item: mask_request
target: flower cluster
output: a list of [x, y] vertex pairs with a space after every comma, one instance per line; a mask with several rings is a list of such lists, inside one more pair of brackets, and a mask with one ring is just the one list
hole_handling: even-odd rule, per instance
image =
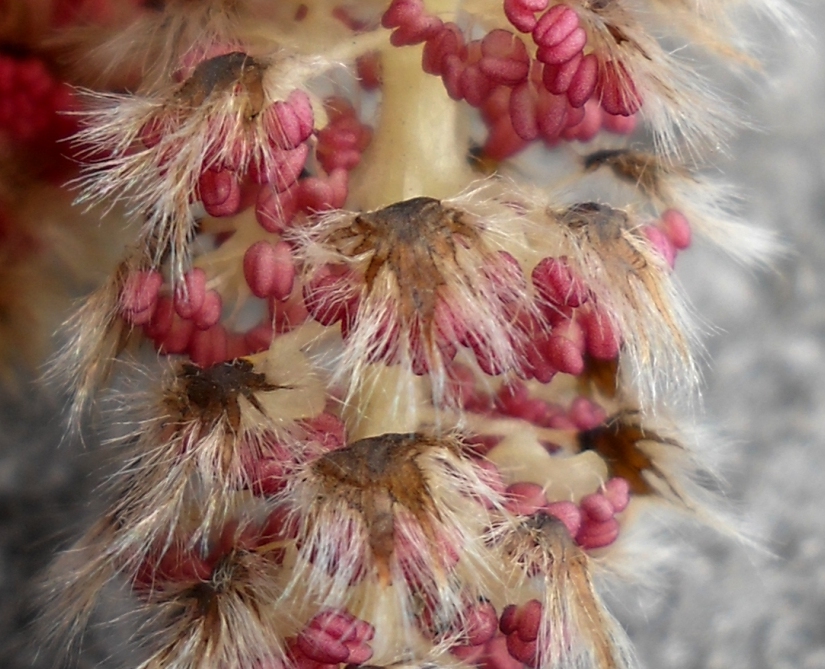
[[[116, 259], [64, 327], [67, 342], [52, 360], [50, 377], [68, 388], [72, 426], [81, 424], [104, 386], [128, 376], [136, 388], [102, 416], [129, 428], [116, 445], [119, 468], [107, 484], [107, 511], [53, 567], [51, 633], [78, 636], [109, 585], [123, 586], [147, 625], [138, 669], [334, 669], [341, 667], [624, 668], [637, 664], [627, 637], [603, 604], [597, 587], [633, 544], [627, 529], [655, 506], [712, 520], [715, 512], [679, 412], [697, 393], [696, 341], [691, 318], [672, 273], [694, 233], [718, 244], [740, 261], [765, 261], [772, 238], [736, 220], [729, 194], [700, 169], [734, 121], [726, 105], [681, 52], [687, 49], [740, 66], [754, 62], [736, 20], [747, 3], [780, 29], [791, 15], [777, 0], [467, 0], [322, 1], [212, 0], [17, 2], [8, 17], [23, 42], [0, 58], [0, 132], [14, 157], [39, 148], [32, 179], [76, 192], [77, 220], [104, 220], [97, 233]], [[0, 211], [3, 248], [27, 257], [42, 255], [36, 233], [20, 227], [24, 209], [10, 205]], [[544, 166], [521, 158], [528, 146], [544, 152]]]

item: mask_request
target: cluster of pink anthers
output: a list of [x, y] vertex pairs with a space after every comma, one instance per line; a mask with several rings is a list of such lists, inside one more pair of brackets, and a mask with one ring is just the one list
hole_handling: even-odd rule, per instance
[[[10, 0], [0, 4], [0, 123], [4, 164], [19, 166], [2, 174], [4, 340], [12, 338], [16, 296], [48, 292], [21, 270], [64, 245], [63, 268], [112, 260], [109, 275], [69, 319], [51, 377], [67, 383], [75, 426], [105, 383], [119, 389], [98, 413], [127, 432], [114, 441], [120, 466], [108, 482], [109, 510], [52, 569], [53, 633], [80, 634], [105, 590], [125, 588], [143, 623], [141, 669], [333, 669], [341, 665], [480, 668], [631, 667], [635, 661], [622, 630], [603, 606], [595, 586], [634, 551], [626, 528], [654, 505], [712, 519], [694, 475], [702, 470], [674, 416], [695, 391], [694, 343], [686, 310], [670, 274], [695, 231], [744, 260], [762, 259], [771, 239], [734, 220], [726, 192], [697, 169], [733, 119], [685, 54], [752, 63], [741, 27], [752, 4], [778, 26], [789, 17], [780, 0], [350, 0], [174, 0], [137, 2]], [[73, 187], [77, 203], [70, 215], [63, 194]]]

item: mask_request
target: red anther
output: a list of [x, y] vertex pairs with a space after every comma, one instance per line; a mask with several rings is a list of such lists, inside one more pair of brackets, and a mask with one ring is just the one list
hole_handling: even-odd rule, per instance
[[541, 422], [548, 410], [549, 405], [544, 400], [530, 397], [527, 387], [521, 382], [504, 384], [499, 390], [495, 398], [495, 406], [500, 413], [522, 419], [535, 424]]
[[427, 13], [422, 0], [394, 0], [382, 17], [381, 23], [384, 28], [396, 28], [390, 36], [390, 43], [395, 46], [404, 46], [418, 44], [436, 36], [444, 24], [438, 17]]
[[270, 347], [274, 333], [273, 326], [269, 323], [261, 323], [243, 334], [244, 347], [248, 354], [258, 353], [268, 349]]
[[309, 316], [302, 293], [298, 292], [292, 294], [290, 299], [284, 303], [276, 300], [270, 300], [269, 306], [272, 319], [272, 324], [274, 333], [281, 334], [292, 330], [305, 322]]
[[284, 302], [291, 294], [295, 279], [296, 271], [292, 257], [290, 244], [282, 240], [275, 244], [262, 240], [249, 247], [244, 255], [243, 264], [244, 275], [252, 293], [257, 297], [262, 298], [274, 297]]
[[298, 209], [297, 197], [299, 192], [297, 183], [280, 192], [269, 185], [262, 186], [258, 192], [256, 204], [256, 219], [261, 226], [269, 232], [280, 234], [290, 225]]
[[626, 479], [619, 477], [613, 477], [604, 484], [602, 494], [611, 504], [615, 513], [619, 513], [625, 510], [629, 503], [630, 499], [630, 486]]
[[623, 116], [610, 114], [602, 109], [602, 124], [604, 129], [615, 134], [624, 135], [629, 135], [633, 133], [637, 127], [638, 121], [637, 115]]
[[622, 63], [608, 60], [603, 66], [597, 90], [601, 103], [602, 108], [608, 113], [613, 115], [628, 116], [636, 113], [642, 107], [642, 99], [635, 86], [633, 81]]
[[422, 59], [422, 67], [425, 72], [435, 75], [443, 75], [445, 68], [445, 59], [449, 56], [459, 57], [464, 45], [464, 37], [456, 23], [448, 22], [443, 25], [437, 34], [427, 40], [424, 49]]
[[587, 35], [583, 29], [578, 28], [561, 42], [552, 46], [540, 46], [535, 54], [538, 61], [548, 65], [559, 65], [567, 62], [582, 53], [587, 41]]
[[584, 56], [580, 52], [566, 62], [558, 65], [543, 65], [542, 74], [542, 80], [545, 90], [555, 95], [559, 95], [567, 93], [570, 84]]
[[579, 28], [579, 16], [570, 6], [563, 4], [559, 4], [552, 7], [538, 19], [537, 24], [532, 32], [533, 41], [540, 47], [551, 47], [562, 43]]
[[522, 40], [509, 31], [500, 29], [493, 29], [481, 41], [482, 56], [479, 62], [479, 67], [481, 71], [496, 83], [512, 87], [526, 80], [530, 67], [530, 57]]
[[467, 66], [465, 61], [457, 54], [447, 54], [442, 61], [442, 77], [446, 91], [451, 98], [458, 101], [463, 99], [463, 93], [461, 85], [461, 77]]
[[208, 169], [201, 174], [198, 183], [198, 195], [206, 211], [210, 216], [219, 217], [235, 215], [238, 211], [241, 201], [241, 189], [237, 174], [228, 170], [220, 170]]
[[382, 65], [380, 53], [377, 51], [373, 51], [364, 54], [356, 58], [356, 72], [359, 83], [364, 90], [370, 91], [378, 89], [381, 85], [382, 81]]
[[601, 360], [612, 360], [618, 356], [621, 343], [621, 338], [619, 333], [609, 317], [599, 308], [591, 306], [579, 311], [578, 320], [585, 334], [585, 340], [588, 353], [595, 358]]
[[309, 152], [309, 144], [303, 143], [293, 149], [274, 153], [272, 163], [257, 168], [258, 172], [251, 170], [250, 175], [255, 179], [272, 185], [275, 190], [281, 192], [286, 190], [297, 181], [306, 163]]
[[192, 321], [183, 319], [173, 313], [171, 326], [166, 334], [156, 338], [156, 344], [160, 351], [166, 354], [180, 354], [187, 350], [190, 341], [194, 332], [195, 327]]
[[206, 330], [195, 330], [189, 343], [188, 352], [192, 362], [204, 368], [220, 363], [228, 359], [228, 339], [226, 330], [218, 323]]
[[458, 87], [460, 91], [460, 97], [466, 100], [468, 104], [474, 107], [480, 107], [489, 96], [495, 87], [495, 82], [482, 71], [479, 64], [464, 67], [460, 74], [458, 82]]
[[617, 539], [620, 529], [619, 523], [613, 518], [603, 521], [590, 520], [584, 516], [582, 524], [575, 538], [576, 543], [586, 550], [591, 550], [601, 548], [610, 545]]
[[203, 307], [206, 291], [207, 276], [204, 270], [200, 268], [193, 268], [185, 273], [183, 279], [183, 283], [176, 287], [174, 300], [175, 310], [180, 317], [186, 319], [193, 319]]
[[582, 522], [582, 515], [580, 509], [572, 502], [566, 501], [548, 503], [543, 509], [543, 512], [558, 519], [565, 527], [572, 538], [576, 537]]
[[524, 664], [511, 656], [507, 648], [507, 637], [502, 634], [498, 634], [485, 645], [484, 656], [481, 662], [477, 663], [481, 669], [523, 669]]
[[326, 179], [318, 177], [310, 177], [303, 179], [299, 182], [299, 187], [297, 198], [299, 208], [311, 212], [315, 212], [341, 208], [345, 204], [348, 193], [348, 171], [341, 169], [335, 169]]
[[548, 5], [548, 0], [504, 0], [503, 8], [506, 16], [510, 23], [520, 31], [526, 33], [532, 32], [537, 23], [535, 13], [544, 11]]
[[175, 315], [174, 303], [171, 297], [166, 296], [162, 296], [158, 298], [151, 320], [145, 324], [144, 329], [145, 334], [153, 340], [157, 340], [166, 336], [172, 328], [173, 318]]
[[304, 287], [304, 301], [309, 314], [322, 325], [329, 326], [349, 317], [350, 311], [354, 314], [357, 310], [359, 299], [353, 285], [354, 277], [348, 272], [339, 270], [330, 266], [325, 266], [318, 271]]
[[568, 416], [576, 425], [579, 430], [588, 430], [593, 429], [603, 424], [607, 417], [605, 410], [597, 404], [585, 397], [578, 397], [572, 401]]
[[[570, 79], [566, 89], [566, 93], [571, 106], [575, 108], [581, 108], [593, 95], [596, 89], [598, 82], [598, 60], [594, 53], [586, 55], [579, 60], [574, 59], [572, 62], [576, 61], [577, 65]], [[569, 66], [567, 63], [559, 66], [560, 72]]]
[[312, 132], [314, 124], [314, 117], [310, 99], [304, 91], [296, 90], [291, 93], [286, 101], [276, 101], [263, 111], [262, 124], [273, 147], [283, 150], [292, 150], [308, 139]]
[[155, 270], [144, 270], [129, 274], [121, 290], [119, 300], [119, 310], [122, 317], [132, 325], [142, 325], [150, 322], [154, 314], [158, 300], [159, 291], [163, 284], [163, 276]]
[[352, 108], [348, 107], [345, 112], [334, 117], [326, 127], [317, 134], [318, 142], [316, 148], [316, 156], [324, 169], [328, 174], [337, 169], [353, 170], [360, 162], [362, 153], [370, 143], [372, 136], [371, 128], [361, 123]]
[[511, 513], [518, 515], [528, 516], [532, 515], [548, 504], [543, 488], [537, 484], [525, 482], [518, 482], [508, 486], [505, 493], [508, 499], [505, 508]]
[[552, 305], [561, 306], [577, 307], [584, 303], [589, 298], [589, 292], [583, 281], [572, 273], [566, 257], [559, 258], [546, 258], [539, 262], [531, 274], [531, 279], [540, 296]]
[[580, 121], [574, 125], [570, 125], [562, 131], [561, 136], [565, 140], [570, 141], [577, 140], [583, 142], [587, 142], [593, 139], [598, 133], [601, 128], [602, 122], [602, 111], [600, 107], [599, 102], [591, 98], [582, 109], [584, 114]]
[[327, 664], [337, 664], [343, 662], [351, 664], [361, 664], [372, 658], [372, 650], [366, 642], [374, 637], [374, 628], [367, 623], [356, 618], [347, 612], [338, 610], [326, 610], [316, 615], [297, 636], [297, 647], [308, 659]]
[[666, 262], [672, 270], [675, 265], [677, 251], [666, 234], [654, 225], [643, 226], [642, 231], [649, 243]]
[[308, 437], [316, 443], [320, 444], [324, 451], [329, 451], [336, 450], [342, 447], [346, 444], [346, 426], [341, 420], [332, 414], [324, 412], [312, 418], [302, 421], [308, 431]]
[[222, 300], [220, 294], [214, 290], [210, 290], [205, 293], [203, 302], [201, 307], [197, 314], [193, 317], [193, 321], [196, 327], [200, 330], [207, 330], [219, 322], [222, 314]]
[[510, 97], [510, 105], [509, 114], [513, 129], [520, 139], [526, 142], [534, 141], [538, 136], [539, 132], [537, 116], [537, 97], [531, 82], [527, 81], [515, 87]]
[[513, 657], [531, 666], [535, 665], [538, 638], [543, 616], [542, 606], [539, 601], [534, 599], [520, 606], [508, 605], [502, 613], [499, 624], [500, 631], [507, 636], [507, 649]]
[[583, 497], [580, 502], [580, 507], [583, 514], [590, 520], [598, 522], [603, 522], [613, 518], [614, 512], [613, 504], [601, 493], [592, 493]]
[[537, 98], [537, 120], [540, 135], [545, 142], [551, 145], [557, 141], [559, 136], [568, 123], [567, 118], [570, 107], [565, 96], [552, 95], [540, 87]]
[[488, 157], [494, 160], [504, 160], [511, 157], [526, 148], [528, 142], [520, 137], [516, 132], [509, 116], [503, 116], [494, 123], [491, 128], [484, 146], [484, 154]]
[[487, 643], [496, 634], [498, 627], [498, 617], [495, 608], [488, 602], [480, 602], [469, 609], [465, 614], [464, 619], [465, 623], [463, 631], [464, 635], [464, 639], [469, 646], [478, 646]]
[[572, 340], [566, 336], [557, 336], [555, 335], [547, 338], [542, 350], [548, 362], [560, 372], [572, 375], [577, 376], [583, 372], [585, 367], [583, 357], [584, 342]]
[[662, 227], [665, 234], [671, 243], [676, 249], [683, 250], [689, 247], [691, 243], [691, 227], [686, 217], [680, 211], [673, 209], [667, 209], [661, 216]]
[[[278, 442], [273, 439], [269, 439], [259, 447], [247, 444], [242, 453], [242, 457], [245, 485], [255, 495], [261, 497], [274, 497], [284, 489], [288, 481], [286, 476], [290, 459], [288, 451]], [[283, 519], [278, 519], [279, 523], [271, 526], [268, 530], [273, 536], [271, 540], [278, 538], [283, 529], [281, 525]]]

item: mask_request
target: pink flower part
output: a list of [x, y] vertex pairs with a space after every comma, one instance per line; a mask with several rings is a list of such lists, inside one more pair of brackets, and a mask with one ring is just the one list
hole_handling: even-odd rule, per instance
[[531, 274], [531, 279], [540, 296], [552, 305], [561, 306], [578, 307], [588, 300], [589, 294], [587, 287], [580, 277], [574, 275], [565, 256], [558, 258], [545, 258], [538, 263]]
[[603, 494], [612, 506], [615, 513], [619, 513], [625, 510], [630, 501], [630, 488], [627, 480], [620, 477], [613, 477], [603, 485]]
[[463, 632], [465, 636], [465, 641], [468, 646], [479, 646], [487, 643], [496, 633], [498, 629], [498, 616], [495, 609], [491, 603], [485, 601], [473, 605], [469, 610], [465, 611], [464, 618], [464, 627]]
[[355, 279], [351, 272], [328, 265], [321, 268], [304, 287], [304, 302], [309, 313], [316, 321], [326, 326], [332, 325], [342, 320], [352, 318], [357, 311], [359, 300], [358, 295], [353, 286]]
[[599, 360], [614, 360], [618, 355], [621, 343], [621, 338], [619, 333], [609, 317], [599, 308], [591, 305], [589, 309], [578, 311], [578, 321], [584, 331], [587, 351], [590, 355]]
[[592, 520], [585, 515], [580, 529], [575, 538], [577, 544], [586, 550], [593, 550], [605, 547], [613, 543], [618, 537], [620, 530], [619, 522], [612, 518], [602, 522]]
[[352, 170], [360, 163], [361, 157], [372, 139], [372, 131], [370, 127], [360, 122], [355, 111], [347, 100], [340, 98], [331, 98], [325, 102], [330, 118], [329, 124], [318, 133], [318, 142], [316, 146], [316, 156], [325, 172], [331, 173], [336, 169]]
[[608, 113], [613, 115], [628, 116], [636, 113], [642, 107], [642, 99], [622, 62], [608, 61], [603, 65], [597, 92], [600, 98], [602, 108]]
[[582, 522], [582, 514], [579, 508], [573, 502], [567, 501], [558, 501], [545, 505], [543, 512], [556, 518], [563, 523], [571, 537], [576, 537]]
[[504, 507], [510, 512], [517, 515], [530, 516], [548, 504], [543, 488], [537, 484], [525, 482], [517, 482], [507, 487], [506, 494], [508, 501]]
[[287, 302], [281, 302], [277, 300], [271, 299], [269, 305], [272, 327], [270, 331], [279, 334], [291, 331], [306, 321], [309, 315], [302, 292], [295, 292]]
[[481, 71], [496, 83], [512, 87], [526, 80], [530, 67], [530, 58], [523, 40], [509, 31], [500, 29], [493, 29], [481, 41], [482, 56], [479, 62], [479, 67]]
[[537, 115], [537, 95], [530, 82], [524, 82], [513, 89], [510, 99], [510, 107], [509, 114], [513, 129], [520, 139], [526, 142], [531, 142], [539, 136], [539, 129]]
[[491, 125], [489, 133], [484, 145], [484, 154], [488, 157], [494, 160], [504, 160], [513, 156], [526, 148], [529, 142], [523, 139], [515, 130], [509, 114], [498, 119]]
[[324, 412], [310, 419], [303, 421], [308, 431], [308, 438], [320, 445], [325, 452], [339, 449], [346, 445], [346, 426], [341, 420], [332, 414]]
[[395, 28], [390, 37], [391, 44], [397, 47], [418, 44], [437, 35], [444, 23], [437, 17], [426, 13], [423, 0], [393, 0], [386, 12], [382, 15], [381, 26], [390, 29]]
[[458, 86], [461, 98], [465, 99], [469, 105], [477, 108], [481, 106], [489, 96], [495, 88], [496, 82], [482, 70], [480, 61], [478, 64], [466, 66], [461, 72], [458, 81]]
[[309, 146], [305, 142], [293, 149], [275, 152], [271, 163], [260, 166], [252, 165], [250, 169], [250, 177], [258, 183], [271, 184], [274, 189], [279, 192], [285, 191], [297, 181], [306, 163], [309, 153]]
[[151, 320], [144, 324], [144, 332], [150, 339], [157, 340], [163, 338], [168, 334], [172, 327], [175, 312], [174, 303], [171, 297], [166, 296], [162, 296], [158, 298], [156, 306], [153, 312]]
[[222, 300], [220, 294], [213, 290], [209, 290], [205, 294], [200, 310], [194, 315], [193, 320], [196, 327], [200, 330], [207, 330], [219, 322], [222, 314]]
[[679, 250], [683, 250], [689, 247], [691, 243], [691, 227], [686, 217], [680, 211], [673, 209], [667, 209], [661, 216], [662, 227], [665, 234], [672, 245]]
[[548, 5], [548, 0], [504, 0], [503, 8], [506, 16], [510, 23], [520, 31], [525, 33], [529, 33], [533, 31], [536, 25], [537, 21], [535, 13], [544, 11]]
[[499, 626], [500, 631], [507, 636], [507, 649], [512, 657], [532, 667], [536, 667], [537, 661], [537, 641], [543, 614], [540, 602], [534, 599], [520, 606], [508, 605], [504, 610], [501, 616]]
[[270, 347], [274, 334], [274, 330], [271, 323], [262, 323], [247, 331], [243, 336], [244, 347], [248, 355], [258, 353], [268, 349]]
[[298, 193], [298, 185], [294, 184], [283, 191], [278, 191], [270, 185], [264, 185], [259, 189], [255, 206], [256, 221], [268, 232], [282, 234], [291, 223], [298, 209], [297, 197]]
[[583, 337], [579, 336], [581, 332], [572, 322], [566, 332], [555, 333], [562, 328], [554, 328], [554, 334], [548, 338], [542, 349], [546, 360], [559, 372], [577, 376], [584, 371], [584, 361], [583, 357], [584, 347]]
[[[594, 54], [588, 54], [580, 58], [569, 61], [577, 63], [568, 83], [565, 79], [559, 79], [559, 84], [567, 84], [566, 91], [567, 97], [572, 107], [577, 108], [583, 107], [587, 101], [593, 97], [598, 83], [598, 60]], [[559, 65], [559, 72], [565, 71], [559, 77], [566, 77], [568, 64]]]
[[121, 290], [119, 301], [119, 310], [122, 317], [129, 323], [133, 325], [143, 325], [150, 322], [155, 312], [160, 289], [163, 283], [163, 276], [155, 270], [145, 270], [132, 273], [127, 278]]
[[276, 101], [264, 110], [262, 114], [262, 124], [273, 147], [282, 150], [291, 150], [297, 147], [311, 136], [314, 125], [314, 117], [310, 99], [306, 93], [296, 89], [288, 97], [286, 101]]
[[607, 417], [605, 410], [597, 404], [585, 397], [577, 397], [571, 404], [569, 411], [569, 416], [576, 425], [579, 430], [588, 430], [593, 429], [603, 424]]
[[195, 330], [190, 341], [188, 351], [192, 362], [204, 368], [220, 363], [228, 359], [228, 338], [226, 330], [218, 323], [207, 330]]
[[539, 48], [536, 55], [537, 60], [546, 64], [555, 65], [565, 63], [581, 53], [587, 41], [587, 36], [585, 32], [579, 25], [578, 14], [567, 5], [561, 4], [554, 6], [539, 18], [537, 23], [532, 32], [533, 39]]
[[351, 664], [362, 664], [372, 658], [372, 650], [367, 642], [374, 637], [374, 628], [367, 623], [354, 617], [346, 611], [329, 609], [317, 614], [304, 628], [297, 637], [297, 648], [309, 659], [326, 664], [346, 663]]
[[207, 288], [206, 289], [207, 277], [205, 271], [200, 268], [194, 268], [184, 273], [183, 283], [176, 287], [174, 301], [176, 313], [182, 318], [187, 319], [192, 319], [199, 313], [203, 306]]
[[479, 477], [495, 494], [504, 496], [505, 492], [505, 487], [499, 470], [494, 463], [484, 458], [479, 457], [472, 460], [479, 471]]
[[460, 55], [464, 46], [464, 37], [456, 23], [449, 22], [442, 25], [439, 31], [425, 42], [422, 60], [422, 67], [425, 72], [439, 76], [444, 75], [447, 57], [452, 56], [460, 60]]
[[[243, 465], [245, 484], [254, 495], [262, 497], [273, 497], [282, 491], [287, 483], [286, 474], [289, 468], [290, 456], [286, 448], [271, 435], [267, 435], [261, 446], [243, 443], [241, 457]], [[272, 540], [279, 537], [283, 528], [279, 525], [272, 527], [270, 531], [273, 536]]]
[[520, 382], [515, 382], [503, 385], [495, 395], [495, 408], [500, 414], [517, 418], [536, 424], [540, 423], [545, 418], [549, 406], [547, 402], [538, 398], [530, 397], [529, 390], [525, 384]]
[[580, 121], [574, 125], [570, 125], [561, 133], [561, 137], [568, 141], [577, 140], [583, 142], [589, 142], [597, 135], [602, 126], [603, 116], [599, 102], [591, 98], [582, 109], [584, 113]]
[[299, 208], [311, 213], [341, 208], [345, 205], [348, 193], [348, 171], [339, 168], [334, 170], [328, 177], [310, 177], [303, 179], [299, 182], [298, 192], [296, 197]]
[[176, 314], [172, 314], [172, 323], [167, 332], [155, 339], [156, 346], [162, 353], [169, 354], [180, 354], [186, 351], [189, 346], [190, 341], [195, 330], [195, 326], [192, 321], [183, 319]]
[[537, 117], [540, 134], [544, 142], [552, 146], [558, 139], [563, 130], [571, 123], [570, 115], [571, 109], [565, 96], [549, 94], [543, 87], [538, 89], [537, 108]]
[[583, 514], [590, 520], [599, 522], [603, 522], [612, 518], [614, 514], [614, 510], [613, 506], [606, 496], [600, 493], [593, 493], [583, 497], [580, 502], [580, 507]]
[[369, 91], [377, 90], [382, 85], [382, 66], [380, 53], [375, 51], [364, 54], [356, 58], [356, 73], [360, 85], [364, 90]]
[[509, 652], [507, 648], [507, 638], [504, 634], [499, 633], [485, 645], [485, 652], [482, 661], [477, 665], [483, 669], [523, 669], [523, 663], [515, 659]]
[[296, 271], [292, 256], [290, 245], [284, 241], [280, 241], [275, 244], [262, 240], [249, 247], [244, 255], [243, 264], [244, 275], [252, 293], [257, 297], [262, 298], [273, 297], [285, 302], [291, 294], [295, 279]]
[[624, 135], [629, 135], [634, 132], [638, 124], [638, 119], [636, 114], [626, 116], [609, 114], [602, 109], [602, 124], [604, 129], [615, 134]]
[[241, 189], [237, 174], [228, 170], [222, 170], [208, 169], [201, 174], [198, 184], [198, 195], [206, 211], [210, 216], [219, 217], [232, 216], [239, 211], [241, 200]]
[[671, 269], [675, 266], [677, 250], [663, 231], [653, 225], [643, 226], [642, 230], [649, 243], [663, 258]]

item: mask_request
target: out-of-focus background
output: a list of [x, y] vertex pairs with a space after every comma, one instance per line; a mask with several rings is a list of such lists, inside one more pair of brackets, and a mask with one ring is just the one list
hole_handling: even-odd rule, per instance
[[[759, 129], [741, 133], [731, 147], [730, 160], [721, 165], [728, 179], [742, 187], [750, 219], [778, 231], [791, 249], [772, 271], [748, 271], [702, 246], [680, 258], [676, 269], [697, 311], [715, 330], [704, 337], [708, 351], [704, 399], [708, 423], [723, 436], [723, 470], [731, 503], [744, 511], [750, 532], [761, 542], [761, 550], [742, 546], [709, 530], [685, 525], [661, 526], [671, 551], [654, 587], [629, 589], [613, 607], [630, 632], [643, 665], [652, 669], [825, 669], [825, 254], [825, 46], [815, 33], [825, 26], [825, 3], [809, 0], [803, 24], [812, 34], [806, 47], [775, 43], [768, 68], [770, 84], [730, 84]], [[58, 402], [26, 389], [3, 397], [0, 406], [0, 669], [70, 666], [60, 653], [32, 643], [38, 576], [84, 518], [93, 480], [100, 478], [96, 458], [69, 444], [57, 446], [63, 434]], [[118, 630], [93, 630], [87, 634], [77, 667], [115, 666]], [[773, 35], [767, 30], [764, 37], [769, 53]]]

